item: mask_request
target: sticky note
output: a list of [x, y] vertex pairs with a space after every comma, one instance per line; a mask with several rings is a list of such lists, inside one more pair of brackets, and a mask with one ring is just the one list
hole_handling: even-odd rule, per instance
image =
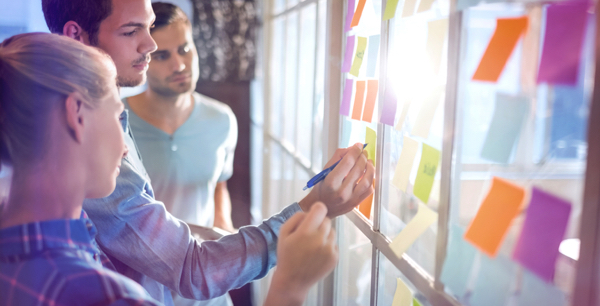
[[[426, 50], [428, 57], [430, 63], [434, 73], [434, 75], [438, 75], [440, 70], [441, 61], [442, 61], [443, 48], [448, 32], [448, 18], [428, 22], [428, 32], [426, 46]], [[422, 3], [428, 0], [424, 0], [420, 3]]]
[[567, 201], [554, 196], [533, 186], [530, 203], [526, 211], [526, 215], [522, 230], [518, 241], [514, 249], [513, 258], [545, 281], [550, 282], [554, 279], [555, 266], [559, 253], [559, 246], [565, 234], [571, 210], [571, 204]]
[[412, 300], [413, 298], [412, 293], [405, 283], [400, 279], [398, 277], [397, 282], [397, 286], [392, 303], [392, 306], [411, 306], [412, 304]]
[[376, 145], [377, 139], [376, 132], [372, 129], [368, 127], [366, 127], [366, 131], [365, 142], [366, 143], [368, 144], [365, 149], [368, 153], [368, 158], [372, 160], [373, 160], [373, 164], [376, 165], [376, 151], [377, 143]]
[[473, 80], [496, 82], [503, 70], [505, 65], [513, 51], [519, 39], [525, 31], [528, 25], [528, 20], [527, 16], [515, 18], [501, 18], [497, 19], [497, 26], [495, 31], [480, 62], [478, 67], [473, 76]]
[[361, 118], [362, 110], [364, 101], [365, 87], [365, 81], [357, 81], [356, 84], [356, 88], [355, 97], [352, 115], [352, 119], [356, 120], [360, 120]]
[[396, 113], [397, 105], [397, 100], [393, 85], [388, 79], [385, 89], [383, 103], [381, 116], [379, 122], [390, 126], [394, 126], [395, 117]]
[[378, 80], [367, 80], [367, 91], [364, 109], [362, 119], [362, 121], [368, 122], [372, 122], [373, 114], [375, 106], [377, 96], [378, 92]]
[[590, 4], [586, 1], [580, 2], [572, 2], [552, 4], [548, 5], [546, 9], [546, 23], [542, 55], [537, 78], [538, 83], [546, 82], [550, 84], [576, 85], [579, 72], [580, 60], [588, 14], [587, 11]]
[[490, 189], [483, 201], [476, 215], [469, 226], [465, 235], [465, 239], [474, 245], [490, 257], [495, 257], [502, 241], [513, 219], [517, 214], [525, 196], [525, 192], [523, 188], [508, 181], [497, 177], [493, 177]]
[[404, 4], [401, 17], [405, 17], [412, 16], [414, 13], [415, 8], [416, 4], [416, 0], [405, 0], [404, 3]]
[[503, 94], [497, 94], [494, 113], [481, 152], [481, 157], [488, 160], [500, 163], [508, 163], [512, 152], [517, 143], [526, 118], [529, 111], [529, 98], [522, 96], [511, 96]]
[[359, 71], [362, 64], [363, 58], [364, 56], [367, 43], [367, 38], [365, 37], [361, 37], [359, 36], [355, 55], [354, 60], [352, 64], [352, 66], [349, 73], [357, 77], [358, 77]]
[[394, 176], [392, 182], [394, 186], [395, 186], [406, 193], [406, 188], [409, 181], [409, 177], [411, 172], [415, 156], [418, 150], [419, 146], [418, 142], [404, 135], [402, 150], [398, 161], [396, 167]]
[[355, 0], [348, 0], [347, 3], [347, 10], [345, 26], [345, 30], [346, 32], [351, 30], [351, 25], [354, 14], [355, 4]]
[[413, 128], [411, 132], [412, 135], [421, 137], [427, 139], [429, 135], [430, 128], [433, 121], [434, 116], [441, 99], [443, 92], [443, 87], [439, 86], [434, 89], [428, 94], [426, 95], [424, 100], [422, 101], [420, 110], [417, 116], [417, 119]]
[[388, 20], [394, 17], [397, 8], [398, 2], [398, 0], [390, 0], [386, 2], [386, 5], [383, 17], [383, 21]]
[[416, 240], [419, 237], [434, 223], [438, 220], [438, 214], [422, 203], [419, 203], [418, 213], [415, 216], [398, 235], [394, 238], [390, 244], [390, 247], [398, 257], [401, 257]]
[[423, 144], [422, 149], [421, 161], [420, 162], [413, 190], [414, 195], [426, 204], [428, 203], [429, 198], [433, 184], [439, 161], [440, 157], [440, 151], [426, 144]]
[[345, 53], [344, 62], [343, 61], [341, 72], [349, 72], [352, 64], [352, 60], [354, 48], [355, 40], [355, 36], [348, 36], [346, 40], [346, 49]]
[[[365, 199], [359, 204], [358, 208], [360, 213], [364, 215], [367, 219], [370, 219], [373, 200], [374, 198], [374, 193], [373, 193]], [[375, 180], [373, 180], [373, 187], [375, 187]]]
[[350, 138], [352, 131], [352, 121], [347, 117], [342, 116], [341, 118], [342, 122], [342, 134], [340, 144], [340, 148], [346, 148], [350, 146]]
[[375, 75], [376, 70], [377, 66], [377, 60], [379, 53], [380, 35], [371, 35], [373, 36], [369, 36], [368, 41], [369, 46], [368, 49], [367, 74], [366, 72], [367, 77], [374, 77]]
[[397, 131], [401, 131], [404, 125], [404, 122], [408, 113], [411, 103], [411, 101], [406, 99], [405, 98], [402, 104], [401, 102], [402, 108], [399, 119], [395, 127], [395, 128]]
[[415, 298], [413, 298], [413, 301], [412, 306], [421, 306], [421, 303]]
[[417, 14], [418, 13], [430, 10], [432, 6], [432, 5], [435, 0], [421, 0], [421, 1], [417, 10]]
[[360, 21], [363, 11], [366, 1], [367, 0], [359, 0], [356, 10], [354, 13], [351, 23], [351, 27], [354, 27], [358, 25]]
[[477, 250], [463, 239], [465, 229], [453, 223], [450, 228], [448, 242], [446, 250], [446, 256], [441, 275], [441, 280], [447, 288], [451, 290], [459, 299], [465, 295], [469, 278]]
[[[510, 291], [511, 285], [514, 281], [516, 270], [516, 265], [502, 255], [495, 259], [491, 259], [485, 256], [481, 256], [481, 260], [479, 272], [470, 301], [470, 306], [505, 306], [510, 295]], [[540, 304], [532, 304], [535, 305], [542, 305]]]
[[517, 305], [520, 306], [540, 305], [549, 306], [564, 306], [568, 305], [566, 295], [559, 289], [541, 280], [534, 275], [527, 271], [523, 271], [522, 285], [521, 286], [520, 294], [517, 299]]
[[352, 94], [353, 84], [353, 80], [351, 79], [346, 79], [342, 100], [342, 101], [340, 105], [340, 114], [345, 116], [349, 116], [350, 107]]

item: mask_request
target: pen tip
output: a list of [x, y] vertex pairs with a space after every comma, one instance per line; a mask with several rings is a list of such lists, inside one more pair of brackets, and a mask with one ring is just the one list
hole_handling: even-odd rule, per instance
[[306, 186], [301, 190], [306, 191], [304, 190], [308, 189], [308, 186]]

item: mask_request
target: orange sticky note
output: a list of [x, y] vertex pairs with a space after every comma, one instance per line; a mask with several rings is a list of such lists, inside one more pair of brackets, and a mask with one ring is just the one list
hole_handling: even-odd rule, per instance
[[507, 231], [512, 221], [517, 215], [524, 198], [525, 192], [523, 188], [508, 181], [497, 177], [493, 177], [490, 189], [482, 203], [477, 214], [469, 226], [465, 234], [464, 238], [490, 257], [495, 257]]
[[352, 19], [351, 26], [352, 27], [354, 27], [358, 25], [361, 18], [362, 13], [366, 2], [366, 0], [359, 0], [356, 10]]
[[363, 107], [365, 88], [365, 81], [357, 81], [356, 83], [356, 87], [354, 105], [352, 115], [352, 119], [359, 120], [361, 120], [361, 116]]
[[[372, 194], [361, 202], [358, 207], [359, 211], [368, 219], [370, 219], [370, 215], [373, 201], [374, 195], [374, 193]], [[375, 180], [373, 180], [373, 186], [375, 189]]]
[[501, 18], [497, 19], [497, 27], [480, 62], [478, 67], [473, 76], [473, 80], [496, 82], [503, 70], [519, 39], [526, 30], [528, 23], [528, 16], [514, 18]]
[[372, 122], [373, 112], [375, 107], [375, 103], [378, 92], [378, 80], [367, 80], [367, 92], [365, 105], [363, 115], [361, 121]]

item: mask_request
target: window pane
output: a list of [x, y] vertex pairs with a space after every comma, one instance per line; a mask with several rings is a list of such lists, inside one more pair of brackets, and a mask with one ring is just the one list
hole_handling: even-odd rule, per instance
[[[312, 167], [315, 172], [319, 172], [322, 170], [323, 160], [323, 146], [322, 142], [323, 132], [324, 91], [325, 59], [326, 31], [322, 30], [318, 30], [317, 36], [316, 74], [315, 81], [315, 91], [313, 117], [313, 133], [312, 142], [313, 146]], [[327, 0], [319, 0], [318, 7], [318, 24], [317, 29], [322, 29], [326, 27]]]
[[414, 298], [418, 300], [422, 306], [427, 306], [431, 305], [420, 292], [419, 293], [412, 284], [383, 254], [379, 253], [379, 276], [377, 293], [378, 295], [378, 305], [391, 305], [397, 288], [397, 279], [400, 279], [409, 289], [412, 293]]
[[284, 36], [285, 32], [285, 18], [278, 18], [273, 21], [273, 36], [271, 42], [271, 46], [270, 75], [268, 79], [268, 82], [270, 90], [270, 113], [270, 122], [271, 124], [269, 132], [276, 137], [282, 137], [282, 127], [281, 118], [283, 99], [283, 83], [285, 44]]
[[298, 12], [293, 12], [287, 15], [286, 27], [287, 27], [285, 42], [286, 46], [285, 61], [285, 72], [284, 107], [283, 121], [284, 129], [284, 138], [292, 147], [295, 142], [295, 131], [297, 95], [298, 53]]
[[316, 38], [315, 40], [316, 22], [316, 2], [304, 8], [301, 13], [302, 24], [300, 29], [301, 35], [300, 46], [298, 95], [297, 132], [297, 148], [300, 154], [305, 158], [310, 160], [311, 153], [312, 129], [313, 119], [312, 112], [313, 112], [314, 84], [315, 52]]
[[342, 217], [338, 219], [340, 225], [337, 230], [339, 239], [339, 261], [336, 270], [336, 297], [337, 305], [354, 305], [366, 306], [370, 305], [370, 301], [372, 257], [372, 245], [369, 239], [360, 232], [348, 218]]
[[269, 157], [267, 161], [270, 166], [269, 181], [267, 182], [269, 190], [269, 204], [263, 208], [263, 215], [270, 216], [280, 211], [281, 201], [283, 194], [281, 191], [284, 185], [282, 178], [282, 151], [280, 145], [275, 142], [271, 140], [269, 143], [270, 144], [269, 153]]

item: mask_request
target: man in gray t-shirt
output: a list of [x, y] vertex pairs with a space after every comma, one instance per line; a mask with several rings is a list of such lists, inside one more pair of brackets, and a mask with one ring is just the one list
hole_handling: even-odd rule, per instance
[[227, 105], [193, 92], [199, 76], [198, 56], [193, 42], [191, 24], [181, 9], [169, 3], [153, 3], [153, 9], [157, 18], [151, 33], [159, 48], [151, 55], [152, 59], [147, 72], [148, 86], [147, 91], [125, 100], [125, 105], [130, 111], [130, 125], [147, 171], [154, 189], [156, 198], [164, 203], [168, 211], [176, 217], [189, 223], [210, 227], [216, 226], [233, 232], [231, 220], [231, 204], [226, 182], [232, 175], [233, 157], [237, 139], [237, 123], [234, 115]]

